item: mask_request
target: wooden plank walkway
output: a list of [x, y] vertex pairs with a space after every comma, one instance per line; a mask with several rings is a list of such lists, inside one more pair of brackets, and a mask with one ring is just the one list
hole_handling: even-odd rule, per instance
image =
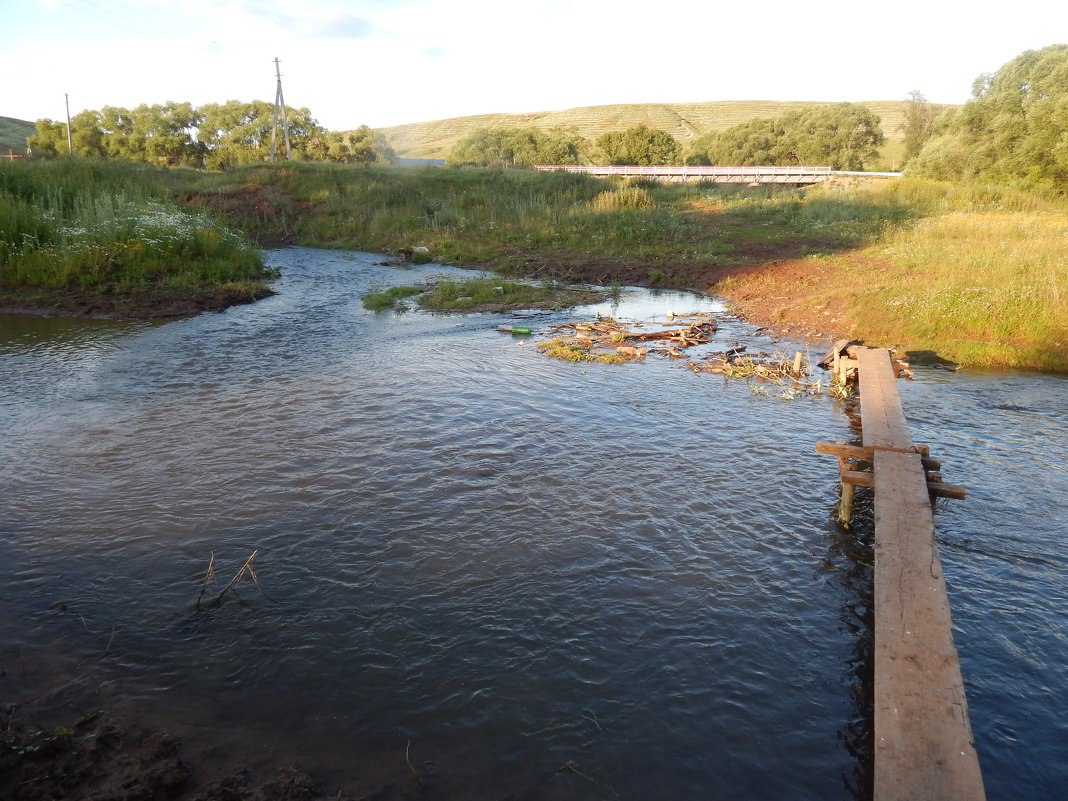
[[857, 352], [862, 416], [862, 434], [864, 447], [913, 451], [914, 445], [896, 388], [896, 377], [888, 350], [864, 348]]
[[[864, 349], [857, 352], [860, 389], [863, 449], [820, 443], [816, 450], [839, 456], [840, 464], [862, 452], [872, 460], [874, 476], [870, 482], [857, 477], [867, 475], [842, 468], [843, 494], [856, 483], [875, 486], [874, 651], [874, 801], [983, 801], [985, 792], [972, 736], [958, 657], [952, 637], [952, 623], [946, 587], [935, 544], [931, 494], [942, 485], [928, 481], [928, 468], [932, 462], [920, 446], [914, 446], [897, 392], [895, 371], [888, 350]], [[963, 497], [963, 488], [953, 488], [955, 497]]]

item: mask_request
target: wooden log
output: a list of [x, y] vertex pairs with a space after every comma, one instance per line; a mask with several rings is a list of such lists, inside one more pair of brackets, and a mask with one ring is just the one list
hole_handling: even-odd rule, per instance
[[[871, 461], [877, 448], [851, 445], [843, 443], [816, 442], [815, 447], [815, 452], [822, 454], [840, 456], [854, 460]], [[943, 464], [942, 460], [926, 457], [922, 457], [922, 464], [926, 470], [939, 470]], [[886, 448], [878, 450], [898, 450], [898, 452], [911, 452], [911, 451]]]
[[843, 484], [849, 484], [853, 486], [860, 486], [872, 488], [876, 485], [873, 472], [863, 471], [846, 470], [841, 473], [841, 480]]
[[967, 712], [967, 705], [956, 649], [952, 639], [952, 622], [945, 584], [935, 544], [933, 521], [920, 455], [880, 451], [875, 454], [874, 474], [877, 485], [875, 499], [874, 682], [874, 801], [983, 801], [985, 794]]
[[838, 519], [840, 524], [846, 527], [850, 525], [855, 490], [854, 485], [843, 481], [840, 486], [840, 498], [838, 514]]
[[940, 482], [932, 482], [928, 481], [927, 487], [930, 494], [939, 497], [944, 497], [953, 499], [962, 500], [966, 498], [966, 488], [962, 486], [948, 484]]

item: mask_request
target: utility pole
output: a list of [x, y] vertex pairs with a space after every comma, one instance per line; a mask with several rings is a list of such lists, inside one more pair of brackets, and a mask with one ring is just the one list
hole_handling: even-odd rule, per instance
[[65, 93], [66, 114], [67, 126], [67, 131], [68, 153], [72, 154], [73, 151], [72, 144], [71, 125], [69, 107], [69, 94]]
[[280, 71], [279, 60], [276, 56], [274, 60], [276, 68], [277, 86], [273, 117], [273, 121], [270, 150], [270, 161], [275, 162], [276, 144], [280, 110], [282, 118], [282, 126], [286, 150], [286, 160], [291, 160], [291, 151], [289, 135], [288, 114], [284, 103]]

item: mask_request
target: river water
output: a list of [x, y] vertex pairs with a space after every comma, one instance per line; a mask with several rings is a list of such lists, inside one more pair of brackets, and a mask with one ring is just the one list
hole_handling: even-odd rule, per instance
[[[386, 267], [373, 255], [294, 248], [268, 254], [282, 270], [278, 295], [253, 305], [165, 324], [0, 316], [0, 448], [0, 701], [37, 709], [41, 719], [102, 707], [129, 721], [179, 734], [187, 758], [208, 772], [246, 764], [256, 776], [289, 762], [347, 792], [471, 799], [864, 799], [869, 772], [870, 531], [836, 526], [837, 463], [812, 451], [815, 441], [851, 438], [849, 405], [823, 397], [786, 401], [656, 358], [619, 367], [558, 363], [495, 328], [517, 321], [538, 329], [598, 312], [647, 321], [674, 312], [723, 311], [712, 298], [635, 290], [593, 309], [523, 316], [370, 313], [359, 302], [369, 289], [455, 272], [438, 266]], [[940, 504], [936, 522], [981, 763], [990, 799], [1055, 798], [1068, 784], [1068, 696], [1063, 498], [1068, 494], [1068, 403], [1064, 378], [1036, 374], [924, 371], [900, 388], [917, 438], [945, 461], [946, 480], [968, 486], [969, 500]], [[204, 598], [216, 596], [253, 551], [261, 588], [245, 580], [216, 607], [195, 608], [211, 555], [218, 578]], [[777, 347], [749, 326], [724, 315], [715, 346]]]

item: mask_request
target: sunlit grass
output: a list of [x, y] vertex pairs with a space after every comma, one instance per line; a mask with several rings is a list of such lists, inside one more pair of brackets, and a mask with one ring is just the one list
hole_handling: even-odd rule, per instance
[[945, 356], [968, 363], [1013, 366], [1022, 364], [1068, 369], [1068, 212], [1022, 213], [956, 212], [931, 218], [889, 234], [869, 252], [885, 259], [890, 268], [868, 273], [865, 288], [852, 290], [847, 296], [857, 328], [863, 328], [869, 338], [900, 344], [904, 348], [938, 349]]

